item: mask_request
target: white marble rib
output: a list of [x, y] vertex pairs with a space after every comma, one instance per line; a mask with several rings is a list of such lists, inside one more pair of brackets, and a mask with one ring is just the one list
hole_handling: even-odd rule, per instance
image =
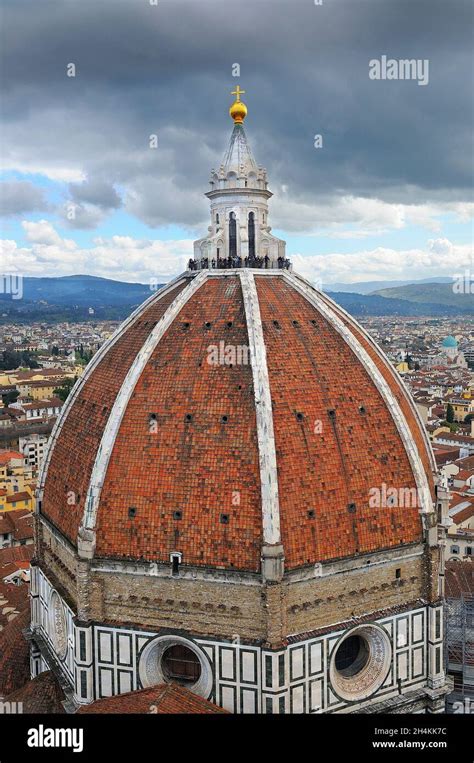
[[280, 527], [279, 496], [276, 454], [273, 423], [272, 404], [265, 346], [257, 290], [253, 274], [243, 269], [238, 271], [242, 287], [243, 298], [248, 331], [250, 355], [254, 386], [261, 487], [263, 534], [265, 544], [273, 545], [281, 543]]

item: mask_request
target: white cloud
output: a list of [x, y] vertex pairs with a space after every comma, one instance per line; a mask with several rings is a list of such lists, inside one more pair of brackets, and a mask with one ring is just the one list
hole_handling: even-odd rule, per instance
[[49, 221], [44, 219], [37, 221], [22, 221], [22, 227], [24, 228], [27, 240], [36, 244], [49, 246], [62, 245], [67, 249], [72, 249], [76, 248], [75, 242], [69, 239], [62, 239], [53, 226]]
[[[0, 251], [1, 271], [21, 272], [27, 275], [64, 275], [86, 273], [121, 280], [147, 282], [151, 277], [167, 280], [185, 269], [192, 252], [192, 239], [162, 241], [158, 240], [136, 239], [129, 236], [114, 235], [110, 238], [96, 237], [91, 248], [81, 248], [73, 240], [62, 238], [49, 222], [41, 220], [37, 222], [24, 221], [22, 224], [31, 247], [20, 247], [12, 240], [3, 241]], [[291, 256], [295, 270], [312, 280], [328, 283], [339, 281], [350, 283], [363, 280], [416, 279], [434, 275], [452, 277], [461, 270], [472, 266], [472, 248], [468, 245], [457, 245], [444, 238], [428, 240], [425, 248], [401, 250], [381, 247], [363, 250], [348, 254], [335, 251], [328, 254], [305, 256], [297, 253]]]
[[272, 220], [275, 227], [293, 232], [307, 233], [330, 238], [351, 239], [363, 238], [393, 230], [401, 230], [411, 224], [420, 226], [434, 233], [441, 232], [440, 216], [452, 214], [457, 222], [468, 222], [474, 215], [474, 204], [468, 203], [446, 202], [423, 204], [411, 204], [391, 203], [375, 198], [358, 197], [350, 195], [329, 197], [312, 204], [286, 196], [282, 186], [281, 191], [272, 201]]
[[30, 158], [20, 159], [17, 158], [5, 160], [2, 165], [3, 172], [14, 172], [24, 174], [25, 176], [37, 174], [54, 181], [65, 182], [83, 182], [86, 178], [86, 174], [82, 169], [60, 164], [53, 161], [51, 163], [45, 162], [40, 163], [30, 160]]
[[327, 283], [338, 282], [354, 283], [359, 281], [374, 280], [421, 279], [425, 277], [431, 277], [434, 273], [438, 276], [453, 277], [461, 270], [472, 265], [472, 249], [470, 245], [455, 245], [446, 239], [428, 240], [426, 249], [397, 250], [381, 247], [349, 254], [335, 252], [323, 255], [305, 256], [296, 254], [291, 257], [295, 270], [311, 280]]
[[94, 246], [90, 248], [82, 248], [70, 239], [62, 238], [49, 222], [42, 220], [37, 222], [23, 221], [26, 236], [31, 246], [19, 247], [15, 241], [5, 240], [0, 242], [0, 272], [18, 272], [25, 275], [42, 276], [57, 276], [84, 273], [134, 282], [146, 282], [151, 278], [167, 280], [185, 269], [188, 260], [192, 253], [192, 240], [187, 239], [166, 241], [152, 240], [138, 240], [125, 236], [114, 236], [109, 239], [99, 237], [94, 240]]

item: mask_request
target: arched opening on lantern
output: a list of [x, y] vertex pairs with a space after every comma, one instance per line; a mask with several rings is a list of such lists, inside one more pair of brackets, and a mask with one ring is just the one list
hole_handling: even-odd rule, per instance
[[229, 253], [230, 257], [237, 257], [237, 241], [236, 224], [236, 220], [235, 213], [231, 211], [229, 221]]
[[254, 212], [250, 212], [248, 216], [248, 230], [249, 252], [249, 256], [253, 258], [255, 255], [255, 225]]

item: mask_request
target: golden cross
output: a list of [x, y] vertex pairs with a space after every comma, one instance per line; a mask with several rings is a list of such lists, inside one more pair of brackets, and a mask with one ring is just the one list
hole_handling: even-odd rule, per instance
[[235, 90], [230, 94], [235, 95], [236, 95], [236, 98], [237, 102], [240, 102], [240, 95], [245, 93], [245, 91], [241, 90], [239, 85], [237, 85]]

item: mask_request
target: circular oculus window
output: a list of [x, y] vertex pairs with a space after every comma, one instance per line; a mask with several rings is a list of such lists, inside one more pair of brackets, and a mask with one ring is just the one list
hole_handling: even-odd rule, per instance
[[207, 698], [212, 691], [213, 681], [212, 667], [206, 655], [194, 642], [179, 636], [162, 636], [154, 639], [145, 646], [140, 657], [139, 668], [140, 681], [143, 687], [151, 686], [162, 683], [175, 683], [185, 686], [196, 694]]
[[342, 699], [350, 702], [361, 701], [371, 696], [379, 689], [386, 679], [390, 667], [392, 655], [390, 640], [386, 631], [379, 626], [371, 624], [356, 627], [344, 635], [337, 643], [332, 653], [330, 665], [330, 679], [333, 690]]

